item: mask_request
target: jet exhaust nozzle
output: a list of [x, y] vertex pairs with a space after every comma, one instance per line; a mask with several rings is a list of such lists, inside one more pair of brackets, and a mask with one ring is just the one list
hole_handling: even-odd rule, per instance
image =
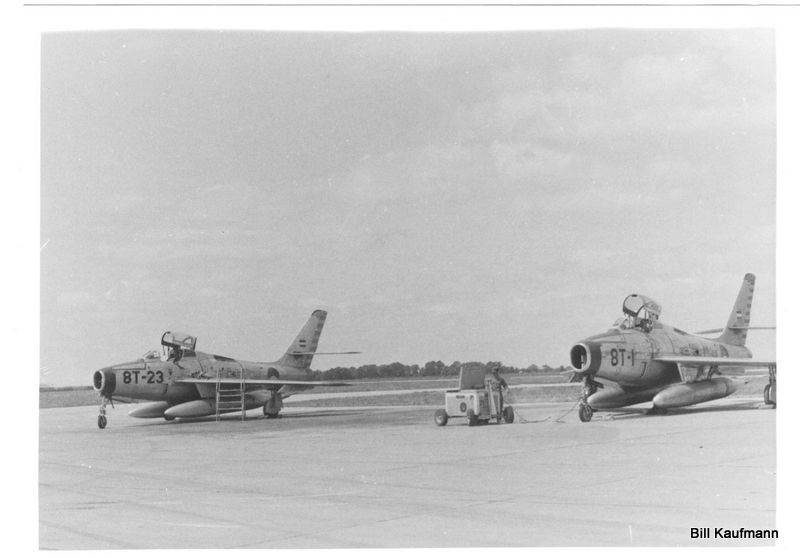
[[116, 376], [114, 372], [106, 370], [97, 370], [93, 376], [93, 385], [94, 389], [104, 396], [111, 396], [114, 392], [116, 385]]

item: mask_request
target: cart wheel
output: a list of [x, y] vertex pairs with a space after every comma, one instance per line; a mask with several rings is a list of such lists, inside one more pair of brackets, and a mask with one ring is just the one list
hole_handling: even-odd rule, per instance
[[107, 418], [103, 415], [99, 415], [98, 418], [97, 422], [98, 426], [99, 429], [103, 429], [106, 427], [107, 423]]
[[435, 411], [434, 419], [437, 426], [445, 426], [448, 422], [448, 415], [444, 409], [439, 409]]
[[475, 410], [469, 409], [466, 414], [467, 420], [469, 426], [475, 426], [478, 422], [478, 418], [474, 411]]
[[509, 424], [513, 423], [515, 417], [513, 407], [509, 406], [505, 406], [503, 412], [503, 417], [505, 422]]

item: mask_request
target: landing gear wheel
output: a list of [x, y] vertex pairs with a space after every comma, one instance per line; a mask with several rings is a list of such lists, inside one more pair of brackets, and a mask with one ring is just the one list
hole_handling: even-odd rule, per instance
[[106, 411], [106, 407], [109, 402], [113, 406], [113, 400], [109, 397], [101, 393], [99, 411], [97, 422], [99, 429], [104, 429], [107, 424]]
[[271, 395], [269, 400], [266, 401], [263, 407], [263, 414], [268, 418], [278, 418], [281, 410], [283, 407], [282, 399], [282, 395], [277, 391], [273, 391]]
[[772, 405], [776, 406], [776, 402], [774, 384], [770, 383], [765, 386], [764, 391], [764, 403], [768, 405]]
[[588, 422], [592, 420], [593, 414], [593, 409], [588, 405], [582, 403], [579, 407], [579, 413], [578, 411], [579, 418], [581, 422]]
[[509, 424], [513, 423], [515, 417], [513, 407], [509, 406], [505, 406], [503, 410], [503, 418], [506, 423]]
[[444, 409], [439, 409], [435, 411], [434, 419], [437, 426], [446, 426], [448, 422], [448, 415]]
[[164, 416], [164, 419], [167, 421], [171, 421], [175, 420], [175, 417], [173, 416]]
[[475, 426], [478, 422], [478, 418], [474, 411], [472, 409], [468, 409], [466, 414], [467, 420], [469, 426]]
[[270, 407], [270, 403], [268, 401], [263, 407], [263, 414], [266, 418], [271, 419], [277, 418], [279, 416], [279, 412], [274, 412], [274, 410]]

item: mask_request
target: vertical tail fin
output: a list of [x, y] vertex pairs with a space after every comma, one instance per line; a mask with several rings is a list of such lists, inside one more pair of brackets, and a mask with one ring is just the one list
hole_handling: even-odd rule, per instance
[[718, 339], [718, 341], [728, 344], [741, 346], [745, 345], [750, 320], [750, 316], [754, 290], [755, 278], [753, 274], [747, 273], [744, 278], [738, 295], [725, 328]]
[[315, 310], [285, 353], [277, 362], [278, 364], [300, 368], [308, 368], [312, 362], [313, 354], [317, 348], [319, 339], [327, 316], [327, 312], [322, 310]]

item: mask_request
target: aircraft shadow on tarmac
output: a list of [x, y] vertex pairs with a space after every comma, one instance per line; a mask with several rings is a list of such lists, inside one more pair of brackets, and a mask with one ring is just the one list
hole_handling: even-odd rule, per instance
[[768, 406], [762, 403], [757, 403], [750, 401], [741, 401], [722, 404], [706, 407], [686, 407], [671, 409], [666, 412], [653, 414], [649, 413], [650, 408], [599, 410], [595, 420], [650, 419], [661, 416], [669, 418], [671, 416], [698, 414], [732, 411], [766, 411], [775, 409], [771, 406]]
[[[653, 414], [649, 413], [650, 407], [600, 410], [596, 412], [594, 421], [615, 420], [651, 420], [656, 417], [663, 417], [733, 411], [763, 411], [774, 410], [773, 406], [753, 401], [739, 401], [710, 406], [690, 407], [671, 409], [667, 413]], [[259, 415], [246, 417], [245, 422], [251, 422], [264, 420], [275, 421], [287, 420], [292, 422], [304, 419], [331, 418], [339, 417], [360, 416], [373, 413], [365, 409], [349, 410], [320, 408], [319, 410], [295, 412], [272, 419]], [[135, 423], [134, 427], [170, 427], [182, 424], [212, 423], [217, 421], [214, 416], [193, 418], [183, 418], [172, 421]], [[241, 422], [240, 416], [222, 416], [220, 422]], [[546, 422], [547, 418], [542, 420], [523, 420], [522, 423], [533, 422]], [[557, 422], [565, 422], [563, 418]]]
[[[356, 416], [365, 414], [365, 410], [354, 410], [350, 411], [342, 410], [315, 410], [315, 411], [291, 413], [289, 416], [282, 415], [277, 418], [268, 419], [267, 417], [261, 415], [255, 416], [247, 416], [244, 422], [252, 422], [264, 420], [269, 420], [270, 422], [286, 420], [293, 421], [297, 419]], [[168, 427], [183, 424], [210, 423], [217, 422], [214, 416], [207, 417], [187, 418], [182, 418], [171, 421], [151, 422], [145, 422], [132, 425], [137, 428], [146, 427]], [[222, 416], [219, 422], [243, 422], [239, 416]]]

